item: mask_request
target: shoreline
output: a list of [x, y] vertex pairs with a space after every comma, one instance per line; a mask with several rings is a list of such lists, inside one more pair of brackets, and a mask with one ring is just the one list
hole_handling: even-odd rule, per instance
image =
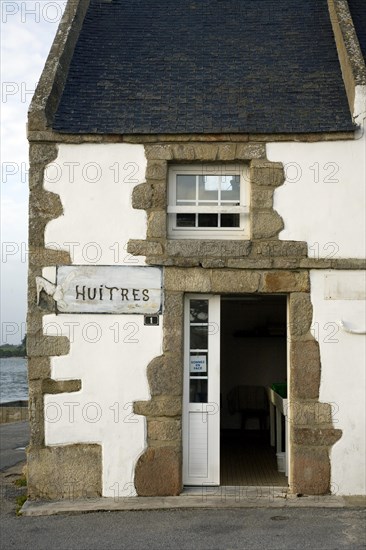
[[28, 404], [28, 400], [16, 400], [12, 401], [8, 401], [0, 404], [0, 424], [6, 424], [16, 422], [20, 422], [29, 420]]

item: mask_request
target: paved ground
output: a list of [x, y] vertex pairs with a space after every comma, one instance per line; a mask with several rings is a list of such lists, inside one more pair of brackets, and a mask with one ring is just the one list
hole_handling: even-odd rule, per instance
[[322, 550], [345, 549], [360, 550], [366, 548], [365, 533], [365, 511], [350, 509], [309, 509], [277, 510], [252, 508], [239, 510], [180, 510], [96, 513], [68, 516], [32, 517], [18, 517], [7, 515], [2, 517], [1, 542], [1, 549], [5, 550], [27, 546], [39, 550], [99, 550], [106, 549], [151, 550], [170, 549], [174, 550], [227, 549], [289, 549], [293, 550], [300, 549]]
[[[16, 486], [14, 482], [21, 477], [24, 461], [0, 472], [0, 495], [1, 513], [0, 550], [17, 549], [26, 546], [36, 550], [112, 550], [116, 549], [137, 550], [180, 550], [233, 549], [264, 550], [268, 549], [357, 550], [366, 549], [365, 509], [356, 506], [336, 508], [330, 503], [324, 508], [309, 501], [309, 508], [303, 498], [303, 504], [292, 508], [289, 502], [286, 507], [248, 507], [237, 509], [179, 509], [100, 512], [71, 515], [64, 514], [51, 516], [29, 517], [16, 516], [16, 499], [26, 494], [26, 488]], [[25, 422], [0, 427], [12, 426], [6, 430], [0, 429], [0, 435], [7, 435], [2, 442], [6, 443], [7, 448], [2, 449], [3, 459], [12, 462], [19, 459], [19, 452], [11, 449], [27, 444], [27, 427]]]
[[29, 440], [29, 422], [14, 422], [16, 423], [2, 424], [0, 426], [0, 471], [3, 471], [11, 467], [20, 462], [25, 460], [25, 448], [28, 444]]

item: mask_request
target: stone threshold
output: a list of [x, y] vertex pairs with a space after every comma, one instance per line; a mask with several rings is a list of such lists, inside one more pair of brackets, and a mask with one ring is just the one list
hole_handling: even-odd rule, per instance
[[88, 499], [67, 499], [56, 501], [26, 501], [21, 510], [21, 515], [26, 517], [66, 514], [76, 514], [97, 512], [159, 510], [184, 509], [234, 509], [257, 508], [289, 508], [293, 507], [300, 508], [312, 507], [319, 508], [344, 508], [349, 507], [358, 508], [366, 506], [366, 497], [362, 496], [347, 497], [334, 495], [316, 496], [300, 496], [288, 494], [285, 487], [255, 487], [251, 486], [233, 487], [219, 486], [221, 487], [185, 488], [182, 494], [178, 496], [152, 497], [130, 497], [114, 498], [104, 497]]

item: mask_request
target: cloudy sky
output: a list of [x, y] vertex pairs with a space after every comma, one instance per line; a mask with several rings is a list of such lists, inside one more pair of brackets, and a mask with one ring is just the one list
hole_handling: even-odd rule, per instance
[[1, 0], [1, 242], [1, 342], [15, 344], [20, 342], [24, 334], [26, 314], [27, 233], [28, 187], [28, 143], [26, 137], [26, 121], [28, 107], [41, 73], [65, 6], [65, 1], [32, 0], [14, 1]]

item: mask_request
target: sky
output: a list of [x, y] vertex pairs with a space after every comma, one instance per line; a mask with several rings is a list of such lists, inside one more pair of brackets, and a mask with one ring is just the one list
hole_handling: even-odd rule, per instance
[[28, 144], [26, 136], [27, 111], [37, 83], [39, 79], [66, 4], [64, 0], [16, 1], [0, 0], [1, 8], [1, 134], [1, 287], [1, 343], [17, 344], [21, 342], [25, 332], [27, 284], [27, 267], [28, 233], [27, 229], [28, 205]]

